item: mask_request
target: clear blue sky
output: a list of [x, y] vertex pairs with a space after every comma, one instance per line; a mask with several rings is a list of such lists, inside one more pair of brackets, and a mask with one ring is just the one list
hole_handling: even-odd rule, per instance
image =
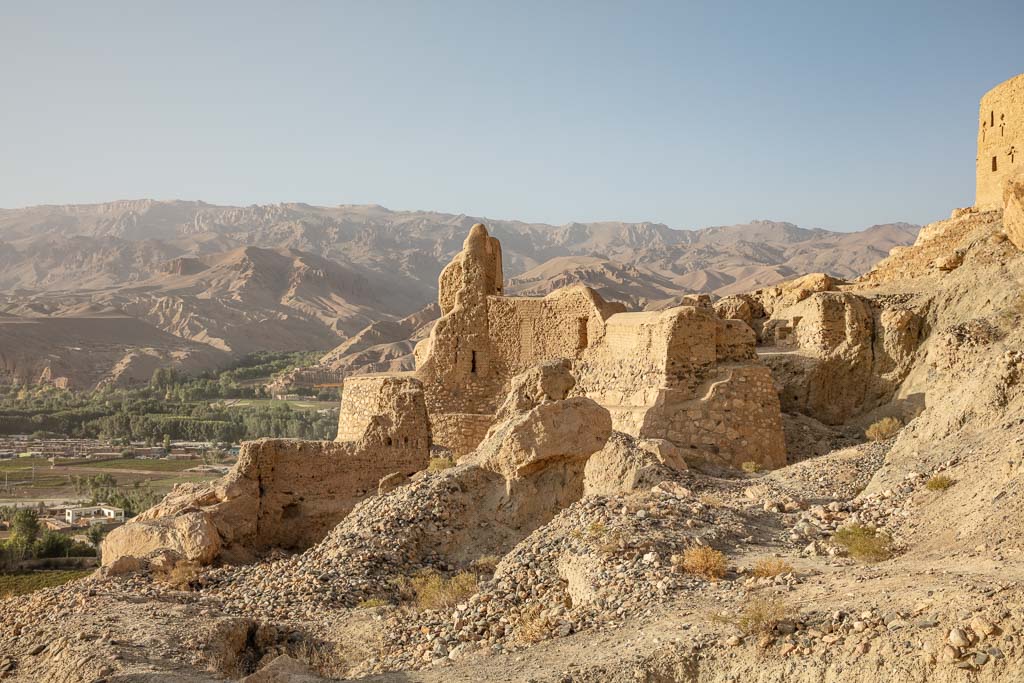
[[318, 204], [360, 203], [559, 223], [571, 220], [651, 220], [687, 228], [768, 218], [835, 230], [899, 220], [927, 222], [973, 202], [977, 101], [993, 85], [1024, 70], [1024, 2], [603, 2], [217, 2], [0, 2], [0, 207], [149, 197], [240, 204], [300, 201]]

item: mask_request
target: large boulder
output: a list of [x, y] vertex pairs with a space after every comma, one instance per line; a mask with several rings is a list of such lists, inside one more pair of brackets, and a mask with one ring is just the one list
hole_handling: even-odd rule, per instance
[[522, 479], [554, 464], [584, 459], [603, 448], [612, 431], [611, 417], [607, 410], [591, 399], [583, 397], [574, 397], [566, 400], [542, 403], [524, 413], [513, 416], [494, 426], [469, 460], [486, 470], [501, 474], [507, 480]]
[[641, 441], [622, 433], [614, 432], [608, 440], [604, 448], [591, 456], [587, 461], [584, 471], [584, 495], [611, 495], [626, 494], [649, 489], [687, 469], [687, 465], [680, 451], [669, 442], [661, 440]]
[[197, 511], [175, 516], [134, 522], [115, 529], [102, 541], [101, 554], [104, 566], [120, 567], [124, 557], [143, 558], [151, 554], [169, 549], [176, 551], [181, 559], [205, 565], [211, 563], [220, 552], [222, 541], [216, 526], [207, 513]]

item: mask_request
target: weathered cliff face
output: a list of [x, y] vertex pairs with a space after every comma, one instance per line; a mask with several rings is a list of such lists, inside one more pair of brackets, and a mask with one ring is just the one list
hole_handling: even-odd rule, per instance
[[376, 492], [380, 479], [395, 472], [410, 475], [428, 466], [430, 449], [429, 427], [420, 384], [411, 378], [386, 378], [375, 382], [368, 379], [348, 397], [352, 406], [362, 400], [361, 411], [352, 413], [361, 428], [357, 439], [352, 439], [355, 424], [335, 442], [265, 439], [243, 444], [239, 459], [229, 474], [208, 485], [179, 485], [160, 503], [109, 534], [103, 544], [103, 563], [109, 566], [124, 556], [142, 557], [167, 551], [176, 557], [205, 564], [215, 561], [244, 562], [271, 548], [304, 549], [319, 540], [349, 512], [358, 501]]
[[1003, 219], [1004, 231], [1011, 242], [1019, 249], [1024, 249], [1024, 173], [1006, 180], [1003, 191]]

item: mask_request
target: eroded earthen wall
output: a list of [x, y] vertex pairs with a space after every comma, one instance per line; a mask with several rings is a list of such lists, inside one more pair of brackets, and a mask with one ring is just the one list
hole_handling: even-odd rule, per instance
[[634, 435], [668, 439], [736, 466], [751, 459], [769, 467], [783, 463], [785, 458], [778, 399], [773, 392], [769, 373], [756, 358], [754, 332], [740, 320], [722, 320], [707, 303], [654, 312], [624, 313], [622, 305], [605, 302], [595, 291], [583, 286], [567, 287], [540, 298], [500, 296], [500, 245], [478, 224], [466, 239], [463, 250], [442, 273], [439, 282], [442, 315], [428, 339], [416, 347], [417, 377], [422, 381], [435, 442], [461, 455], [471, 452], [485, 434], [512, 377], [536, 364], [561, 359], [572, 361], [577, 381], [575, 393], [594, 399], [611, 413], [615, 428]]
[[373, 442], [377, 446], [429, 450], [431, 436], [424, 391], [421, 382], [409, 375], [396, 374], [392, 375], [371, 375], [350, 377], [345, 380], [336, 442]]

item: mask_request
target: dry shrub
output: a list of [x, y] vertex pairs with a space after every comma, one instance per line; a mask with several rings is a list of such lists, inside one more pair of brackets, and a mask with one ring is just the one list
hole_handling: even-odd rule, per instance
[[523, 610], [514, 622], [514, 631], [518, 640], [525, 644], [532, 644], [548, 638], [552, 632], [547, 619], [542, 615], [543, 609], [539, 603], [532, 603]]
[[379, 597], [370, 597], [362, 600], [356, 604], [356, 609], [367, 609], [385, 606], [389, 604], [387, 601]]
[[181, 560], [170, 565], [165, 565], [154, 573], [155, 578], [178, 590], [192, 590], [196, 587], [201, 574], [201, 567], [197, 562]]
[[323, 676], [340, 677], [344, 676], [349, 666], [344, 657], [333, 647], [326, 643], [302, 640], [287, 647], [287, 654], [296, 660], [305, 664], [314, 671]]
[[407, 602], [413, 602], [420, 610], [430, 610], [449, 609], [466, 600], [478, 590], [478, 579], [474, 573], [466, 571], [461, 572], [451, 577], [445, 577], [436, 571], [428, 569], [420, 572], [409, 579], [399, 581], [399, 592]]
[[737, 617], [732, 622], [743, 634], [763, 636], [772, 634], [779, 623], [795, 620], [797, 614], [795, 609], [780, 597], [775, 595], [768, 596], [756, 596], [747, 602]]
[[790, 573], [794, 571], [793, 566], [779, 558], [771, 557], [764, 557], [756, 560], [753, 566], [753, 575], [759, 578], [769, 578], [784, 574]]
[[286, 653], [293, 658], [304, 663], [315, 672], [321, 676], [332, 679], [346, 679], [348, 671], [371, 654], [373, 648], [370, 642], [359, 642], [363, 639], [347, 639], [344, 644], [319, 641], [305, 638], [297, 642], [287, 644]]
[[442, 471], [453, 467], [457, 464], [453, 457], [433, 457], [429, 460], [428, 471], [435, 472]]
[[702, 504], [712, 508], [716, 508], [724, 506], [724, 500], [715, 494], [711, 493], [704, 493], [699, 496], [698, 501]]
[[721, 552], [706, 546], [691, 546], [684, 551], [680, 563], [683, 570], [688, 573], [704, 577], [709, 580], [716, 580], [724, 577], [727, 567], [726, 556]]
[[741, 467], [743, 471], [750, 474], [754, 474], [760, 472], [762, 468], [758, 462], [754, 461], [746, 461], [742, 463]]
[[927, 481], [926, 486], [927, 489], [933, 491], [942, 491], [951, 487], [956, 482], [950, 477], [943, 474], [938, 474], [933, 476]]
[[500, 559], [497, 555], [487, 555], [476, 558], [471, 564], [471, 568], [478, 576], [492, 576], [495, 572]]
[[833, 536], [832, 541], [846, 550], [849, 556], [857, 560], [868, 562], [878, 562], [888, 559], [892, 556], [892, 539], [887, 535], [877, 531], [874, 527], [858, 524], [853, 524], [837, 530]]
[[902, 422], [896, 418], [892, 417], [885, 417], [875, 422], [869, 426], [865, 432], [866, 437], [873, 441], [883, 441], [891, 438], [897, 434], [903, 426]]

